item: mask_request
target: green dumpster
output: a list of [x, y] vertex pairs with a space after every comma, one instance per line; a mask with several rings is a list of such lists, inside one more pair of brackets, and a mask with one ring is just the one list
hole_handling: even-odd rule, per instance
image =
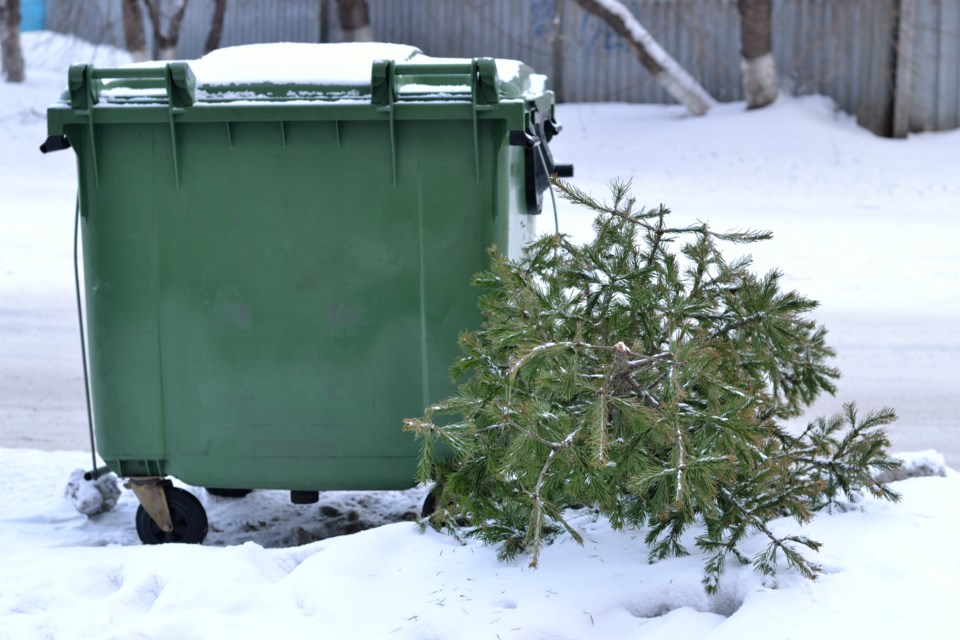
[[296, 501], [308, 501], [326, 489], [386, 490], [411, 487], [417, 449], [400, 422], [452, 391], [447, 370], [458, 355], [457, 336], [480, 322], [470, 275], [486, 267], [488, 246], [514, 255], [532, 235], [549, 174], [565, 170], [554, 165], [546, 143], [559, 129], [553, 118], [553, 96], [540, 77], [518, 62], [489, 59], [433, 59], [408, 46], [358, 45], [260, 45], [224, 50], [197, 61], [103, 69], [81, 64], [69, 70], [69, 90], [49, 109], [46, 151], [73, 147], [77, 157], [90, 382], [97, 450], [112, 471], [128, 479], [142, 502], [136, 523], [143, 542], [201, 541], [207, 521], [199, 500], [170, 486], [168, 475], [198, 487], [288, 489]]

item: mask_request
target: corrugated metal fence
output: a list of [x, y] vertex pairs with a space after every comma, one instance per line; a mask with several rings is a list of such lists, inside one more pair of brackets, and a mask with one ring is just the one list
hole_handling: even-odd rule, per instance
[[902, 13], [906, 19], [900, 23], [899, 40], [900, 61], [898, 65], [898, 97], [904, 104], [897, 115], [904, 120], [895, 126], [913, 131], [942, 130], [960, 127], [960, 0], [903, 0]]
[[[856, 114], [863, 124], [882, 134], [960, 128], [960, 0], [774, 0], [773, 42], [783, 84], [794, 94], [822, 93], [833, 97], [843, 110]], [[520, 59], [550, 76], [553, 87], [565, 101], [672, 102], [617, 37], [599, 18], [586, 13], [571, 0], [368, 0], [374, 30], [378, 40], [414, 44], [433, 56], [492, 56]], [[739, 63], [739, 21], [734, 0], [625, 0], [645, 26], [719, 101], [741, 99]], [[337, 40], [336, 9], [333, 0], [229, 0], [221, 46], [276, 41], [319, 42], [323, 37]], [[47, 28], [76, 34], [89, 40], [123, 46], [120, 0], [47, 0]], [[210, 0], [190, 0], [178, 48], [180, 58], [200, 57], [214, 6]]]

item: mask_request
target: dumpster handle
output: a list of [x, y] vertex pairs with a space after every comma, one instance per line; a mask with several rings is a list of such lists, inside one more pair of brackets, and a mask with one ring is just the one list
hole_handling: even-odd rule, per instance
[[79, 110], [88, 109], [98, 103], [103, 82], [94, 82], [107, 79], [126, 80], [158, 80], [160, 87], [166, 89], [171, 107], [182, 108], [192, 106], [196, 100], [196, 77], [186, 62], [170, 62], [163, 66], [127, 68], [97, 68], [89, 64], [72, 65], [69, 70], [69, 87], [71, 107]]
[[92, 479], [97, 479], [101, 471], [97, 464], [93, 420], [91, 402], [85, 338], [82, 306], [81, 301], [79, 259], [78, 254], [79, 248], [80, 195], [78, 190], [76, 202], [73, 256], [74, 262], [75, 287], [77, 306], [78, 322], [80, 335], [81, 353], [88, 427], [92, 460]]
[[397, 183], [397, 172], [395, 120], [395, 105], [401, 101], [398, 76], [410, 76], [423, 80], [431, 77], [434, 81], [452, 76], [466, 76], [469, 80], [474, 150], [475, 178], [476, 184], [480, 183], [479, 118], [478, 111], [487, 110], [500, 101], [499, 88], [499, 80], [495, 58], [474, 58], [466, 62], [425, 64], [415, 63], [400, 63], [390, 60], [374, 60], [371, 72], [371, 103], [388, 113], [390, 129], [391, 150], [393, 157], [393, 170], [394, 188]]
[[500, 102], [499, 81], [495, 58], [474, 58], [466, 62], [425, 64], [421, 63], [400, 63], [390, 60], [375, 60], [372, 65], [371, 94], [371, 103], [378, 106], [387, 106], [402, 99], [399, 90], [401, 83], [398, 79], [403, 76], [410, 76], [423, 82], [440, 81], [451, 76], [466, 77], [470, 88], [471, 100], [475, 107], [489, 107]]

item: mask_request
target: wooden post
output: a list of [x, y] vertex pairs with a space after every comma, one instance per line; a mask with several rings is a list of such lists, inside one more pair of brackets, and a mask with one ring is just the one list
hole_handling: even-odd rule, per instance
[[891, 137], [893, 132], [893, 117], [894, 87], [897, 64], [897, 58], [895, 49], [898, 26], [896, 16], [900, 0], [885, 0], [860, 3], [859, 7], [861, 31], [859, 35], [861, 52], [858, 85], [857, 123], [880, 136]]
[[329, 0], [319, 0], [319, 42], [324, 43], [330, 42], [330, 11]]
[[553, 19], [554, 29], [551, 43], [552, 47], [552, 73], [551, 78], [554, 92], [558, 103], [564, 101], [564, 84], [563, 80], [564, 56], [564, 8], [565, 0], [556, 0], [555, 5], [555, 11]]
[[0, 55], [2, 71], [0, 78], [12, 83], [24, 82], [25, 76], [24, 70], [25, 66], [20, 40], [20, 11], [19, 0], [0, 0]]
[[894, 83], [893, 118], [893, 125], [892, 136], [896, 138], [905, 138], [910, 131], [910, 110], [912, 101], [911, 97], [914, 61], [914, 45], [916, 33], [917, 8], [916, 0], [899, 0], [898, 22], [895, 54], [896, 58], [896, 65]]

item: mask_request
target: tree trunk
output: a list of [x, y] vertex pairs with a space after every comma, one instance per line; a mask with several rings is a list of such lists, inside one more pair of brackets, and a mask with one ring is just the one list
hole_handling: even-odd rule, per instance
[[139, 0], [122, 0], [122, 9], [124, 32], [126, 46], [134, 62], [140, 62], [148, 59], [144, 29], [143, 16]]
[[694, 115], [704, 115], [714, 103], [713, 99], [699, 83], [672, 57], [659, 44], [639, 22], [627, 7], [618, 0], [575, 0], [583, 9], [603, 19], [619, 36], [623, 38], [641, 63], [667, 92], [686, 107]]
[[219, 48], [224, 24], [224, 19], [227, 6], [227, 0], [214, 0], [214, 9], [211, 21], [210, 29], [204, 47], [204, 54], [208, 53]]
[[319, 0], [320, 4], [319, 21], [319, 42], [324, 43], [330, 42], [330, 11], [329, 0]]
[[367, 0], [337, 0], [338, 18], [340, 23], [341, 37], [341, 42], [373, 42], [373, 33], [370, 21]]
[[2, 73], [7, 82], [20, 83], [25, 80], [24, 61], [20, 41], [20, 7], [19, 0], [0, 0], [0, 57], [2, 57]]
[[778, 94], [778, 83], [775, 59], [772, 49], [771, 23], [772, 19], [772, 0], [738, 0], [737, 6], [741, 22], [741, 66], [743, 87], [748, 109], [760, 108], [768, 105], [774, 101]]
[[177, 0], [166, 35], [162, 30], [162, 18], [159, 7], [160, 0], [144, 0], [151, 23], [155, 42], [158, 52], [158, 58], [162, 60], [170, 60], [175, 59], [176, 46], [180, 35], [180, 31], [188, 0]]

